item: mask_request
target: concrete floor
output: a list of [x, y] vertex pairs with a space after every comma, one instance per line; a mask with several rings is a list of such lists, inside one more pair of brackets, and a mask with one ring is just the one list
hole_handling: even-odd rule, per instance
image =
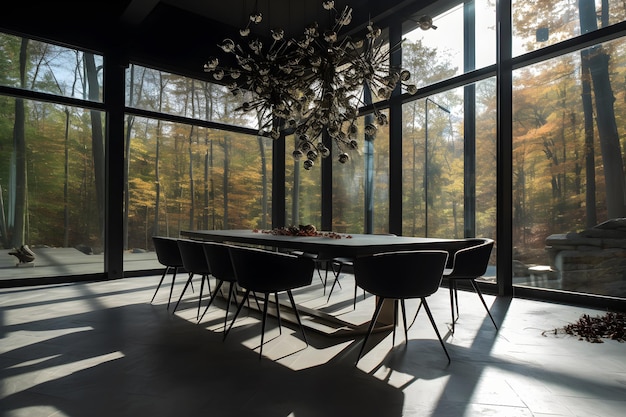
[[[590, 309], [525, 300], [484, 296], [500, 328], [497, 332], [474, 293], [460, 291], [461, 316], [451, 334], [448, 289], [442, 288], [428, 300], [452, 360], [449, 364], [423, 310], [409, 331], [408, 345], [399, 330], [393, 347], [391, 331], [380, 332], [371, 337], [358, 367], [355, 362], [363, 336], [319, 331], [314, 317], [305, 317], [309, 347], [305, 344], [297, 327], [285, 322], [280, 335], [275, 318], [268, 320], [262, 359], [258, 355], [261, 329], [258, 312], [243, 310], [226, 341], [221, 340], [225, 302], [218, 298], [199, 325], [196, 320], [199, 281], [195, 293], [186, 293], [176, 314], [166, 309], [168, 289], [163, 287], [150, 305], [159, 276], [112, 281], [0, 290], [0, 417], [91, 416], [345, 416], [623, 416], [626, 409], [626, 345], [615, 341], [593, 344], [551, 331], [578, 320], [582, 314], [603, 314]], [[296, 301], [306, 307], [322, 310], [350, 324], [367, 322], [374, 309], [374, 297], [360, 298], [356, 310], [352, 309], [353, 277], [347, 274], [342, 277], [343, 289], [335, 290], [328, 304], [319, 280], [295, 294]], [[418, 302], [407, 302], [408, 317], [412, 320]], [[182, 278], [173, 291], [176, 299], [182, 289]]]

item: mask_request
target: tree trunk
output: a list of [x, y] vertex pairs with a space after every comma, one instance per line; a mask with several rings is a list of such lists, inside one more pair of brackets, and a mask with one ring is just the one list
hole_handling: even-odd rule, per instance
[[593, 106], [591, 92], [591, 77], [588, 66], [588, 60], [589, 50], [581, 50], [582, 75], [582, 104], [584, 116], [584, 138], [585, 178], [586, 182], [585, 193], [586, 215], [586, 227], [589, 228], [597, 225], [596, 192], [595, 159], [594, 139], [593, 116]]
[[[589, 49], [588, 63], [593, 85], [596, 107], [596, 123], [598, 130], [605, 176], [606, 190], [606, 201], [608, 213], [608, 218], [626, 217], [626, 188], [624, 176], [623, 161], [613, 106], [615, 99], [613, 94], [609, 76], [609, 62], [610, 56], [603, 51], [602, 44]], [[591, 0], [579, 0], [579, 13], [582, 33], [597, 30], [597, 24], [595, 10], [595, 2]], [[604, 8], [609, 6], [604, 2]]]
[[229, 165], [229, 138], [225, 135], [223, 144], [224, 154], [224, 159], [223, 166], [224, 170], [223, 175], [223, 190], [224, 206], [223, 225], [221, 226], [225, 229], [228, 229], [228, 219], [229, 213], [228, 209], [229, 201], [228, 187]]
[[262, 209], [261, 228], [267, 228], [268, 190], [268, 179], [267, 170], [266, 153], [264, 141], [264, 137], [259, 135], [257, 138], [258, 142], [261, 161], [262, 181]]
[[65, 107], [65, 111], [64, 154], [64, 232], [63, 247], [69, 247], [69, 228], [70, 230], [69, 221], [69, 138], [70, 116], [69, 108]]
[[189, 229], [191, 230], [195, 229], [194, 225], [195, 211], [194, 203], [195, 199], [195, 189], [193, 167], [193, 151], [192, 147], [194, 131], [194, 127], [191, 126], [188, 139], [188, 145], [189, 167], [189, 194], [190, 203], [189, 216]]
[[[14, 184], [15, 190], [13, 228], [11, 244], [14, 247], [18, 247], [24, 244], [25, 236], [26, 194], [27, 187], [26, 180], [26, 156], [25, 123], [25, 108], [23, 99], [16, 97], [15, 104], [14, 138], [15, 172]], [[26, 81], [26, 68], [28, 39], [22, 38], [21, 42], [19, 63], [20, 69], [20, 85], [24, 89]]]
[[[96, 110], [90, 110], [92, 130], [92, 151], [98, 216], [99, 235], [101, 236], [103, 242], [104, 222], [105, 192], [105, 166], [104, 143], [104, 135], [102, 125], [102, 115], [100, 111]], [[92, 53], [84, 53], [86, 73], [88, 84], [88, 96], [90, 100], [98, 102], [100, 98], [100, 89], [94, 57]]]

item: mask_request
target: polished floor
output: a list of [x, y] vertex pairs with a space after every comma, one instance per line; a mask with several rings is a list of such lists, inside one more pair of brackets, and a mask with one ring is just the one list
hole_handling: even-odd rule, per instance
[[[576, 321], [583, 314], [602, 314], [591, 309], [518, 299], [486, 298], [500, 330], [494, 328], [474, 293], [460, 292], [461, 316], [452, 335], [447, 291], [444, 287], [428, 300], [452, 360], [449, 364], [423, 310], [410, 328], [408, 345], [401, 330], [397, 332], [394, 346], [390, 330], [373, 335], [359, 364], [354, 365], [363, 337], [340, 328], [323, 329], [317, 317], [306, 316], [308, 348], [296, 326], [283, 322], [281, 335], [275, 317], [268, 320], [263, 356], [259, 358], [260, 327], [259, 313], [245, 309], [225, 341], [221, 340], [225, 302], [218, 298], [199, 325], [196, 320], [199, 285], [185, 296], [176, 314], [167, 310], [168, 287], [160, 290], [153, 304], [149, 303], [159, 278], [154, 276], [113, 281], [0, 290], [0, 417], [87, 416], [392, 416], [623, 416], [626, 409], [626, 344], [612, 341], [595, 345], [552, 330]], [[294, 295], [299, 304], [328, 313], [347, 325], [366, 322], [374, 309], [374, 297], [360, 298], [356, 310], [352, 310], [352, 275], [344, 275], [342, 288], [334, 291], [328, 304], [319, 280]], [[418, 302], [412, 301], [407, 304], [409, 319], [413, 318]], [[180, 294], [183, 279], [174, 289], [174, 299]]]

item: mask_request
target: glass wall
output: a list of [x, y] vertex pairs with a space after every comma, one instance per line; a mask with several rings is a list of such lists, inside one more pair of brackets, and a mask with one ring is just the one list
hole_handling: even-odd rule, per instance
[[[439, 29], [406, 33], [402, 48], [402, 63], [420, 88], [415, 96], [374, 102], [387, 113], [391, 126], [380, 127], [376, 139], [366, 138], [347, 164], [336, 163], [337, 149], [332, 149], [332, 183], [322, 185], [322, 163], [307, 171], [291, 157], [293, 137], [287, 137], [285, 184], [272, 184], [272, 140], [257, 136], [258, 119], [237, 111], [243, 100], [217, 85], [131, 64], [125, 78], [126, 108], [124, 147], [125, 199], [123, 220], [125, 261], [143, 252], [156, 268], [149, 238], [154, 234], [176, 236], [180, 230], [191, 228], [271, 228], [271, 205], [272, 187], [285, 187], [285, 224], [322, 224], [322, 202], [332, 198], [332, 229], [342, 233], [387, 233], [391, 226], [405, 235], [439, 237], [495, 237], [499, 255], [513, 256], [501, 266], [502, 285], [538, 289], [555, 289], [573, 293], [626, 297], [626, 254], [623, 249], [626, 187], [624, 175], [625, 47], [612, 25], [624, 26], [624, 5], [614, 1], [512, 1], [512, 96], [495, 81], [499, 70], [507, 80], [507, 65], [496, 66], [495, 3], [489, 0], [433, 2], [433, 22]], [[0, 160], [0, 237], [11, 268], [19, 271], [8, 251], [23, 244], [39, 249], [71, 249], [70, 261], [55, 261], [61, 274], [73, 275], [70, 264], [93, 261], [79, 273], [104, 272], [102, 254], [107, 191], [119, 195], [116, 184], [105, 190], [105, 144], [118, 152], [119, 143], [104, 143], [107, 104], [102, 99], [104, 58], [93, 54], [4, 34], [0, 36], [0, 147], [3, 151]], [[586, 44], [578, 51], [570, 40], [583, 36]], [[496, 183], [502, 193], [511, 192], [511, 198], [497, 197]], [[37, 254], [36, 263], [56, 257]], [[401, 159], [401, 173], [389, 163]], [[499, 20], [507, 29], [508, 15]], [[413, 19], [403, 27], [416, 27]], [[139, 263], [127, 269], [144, 269]], [[395, 223], [401, 210], [401, 225]]]
[[[432, 18], [437, 30], [424, 31], [416, 29], [406, 34], [407, 41], [403, 44], [403, 66], [419, 77], [423, 87], [438, 83], [452, 85], [439, 93], [420, 97], [405, 103], [402, 108], [402, 231], [404, 235], [448, 238], [485, 237], [496, 239], [497, 169], [497, 147], [496, 82], [495, 77], [476, 82], [467, 82], [461, 87], [452, 87], [454, 79], [476, 68], [495, 64], [495, 5], [487, 1], [472, 1], [453, 5]], [[495, 249], [485, 279], [495, 282]]]
[[576, 292], [625, 297], [626, 255], [623, 226], [625, 186], [624, 181], [623, 150], [624, 118], [626, 111], [624, 87], [626, 56], [626, 41], [620, 39], [524, 67], [514, 71], [513, 115], [514, 119], [513, 153], [514, 197], [513, 201], [515, 272], [514, 282], [521, 285], [543, 288], [553, 288]]
[[[234, 96], [221, 86], [132, 64], [127, 71], [126, 101], [130, 109], [150, 110], [156, 118], [139, 117], [128, 113], [126, 120], [126, 155], [128, 180], [125, 196], [125, 247], [124, 260], [126, 269], [144, 269], [150, 266], [147, 262], [155, 259], [151, 239], [153, 235], [178, 237], [181, 230], [205, 229], [265, 229], [271, 226], [272, 140], [266, 137], [204, 127], [199, 121], [203, 120], [225, 124], [235, 124], [242, 120], [234, 110], [240, 105], [240, 98]], [[178, 123], [166, 120], [169, 114], [189, 118], [190, 123]]]
[[[1, 246], [0, 267], [3, 278], [29, 278], [62, 275], [99, 273], [104, 272], [103, 241], [105, 196], [104, 149], [104, 112], [92, 109], [53, 102], [55, 97], [69, 97], [84, 100], [87, 106], [90, 102], [101, 102], [102, 56], [0, 33], [0, 85], [44, 93], [50, 101], [38, 101], [20, 97], [0, 96], [0, 238]], [[34, 259], [19, 255], [9, 255], [24, 245], [34, 254]], [[16, 265], [25, 266], [30, 268], [16, 268]]]
[[513, 44], [513, 56], [536, 50], [612, 25], [624, 21], [626, 14], [626, 5], [623, 1], [611, 0], [598, 1], [594, 0], [581, 0], [577, 1], [561, 0], [512, 0]]

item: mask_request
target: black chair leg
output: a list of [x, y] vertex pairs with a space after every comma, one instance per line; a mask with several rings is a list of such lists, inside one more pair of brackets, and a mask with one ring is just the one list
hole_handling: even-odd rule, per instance
[[224, 333], [223, 338], [224, 341], [232, 328], [234, 323], [240, 312], [243, 306], [247, 300], [249, 296], [250, 290], [246, 290], [242, 299], [238, 306], [238, 307], [229, 327], [228, 328]]
[[498, 326], [497, 326], [493, 317], [484, 299], [481, 291], [477, 284], [473, 281], [475, 280], [470, 280], [470, 282], [478, 295], [481, 301], [491, 320], [496, 329], [498, 329]]
[[421, 301], [423, 304], [431, 323], [434, 330], [447, 357], [449, 363], [451, 361], [450, 357], [444, 343], [438, 330], [435, 322], [425, 298], [422, 298]]
[[[200, 314], [200, 310], [203, 292], [203, 290], [205, 279], [208, 283], [208, 278], [206, 275], [202, 275], [201, 282], [200, 294], [199, 296], [197, 314], [197, 318], [196, 318], [198, 321]], [[209, 287], [209, 291], [210, 293], [210, 289]]]
[[394, 313], [393, 311], [394, 318], [393, 323], [392, 342], [392, 346], [395, 346], [395, 339], [398, 315], [398, 300], [394, 298]]
[[450, 280], [449, 283], [449, 292], [450, 300], [452, 325], [451, 332], [454, 333], [455, 327], [455, 322], [454, 305], [455, 297], [454, 284], [454, 280]]
[[163, 273], [158, 285], [156, 289], [150, 302], [151, 303], [153, 302], [158, 291], [165, 277], [165, 276], [169, 271], [170, 267], [168, 266]]
[[[209, 302], [204, 311], [200, 317], [198, 321], [198, 323], [201, 321], [207, 312], [212, 303], [214, 299], [215, 298], [211, 296]], [[217, 286], [215, 290], [215, 293], [219, 292], [223, 284], [223, 281], [219, 280], [218, 281]], [[229, 303], [230, 301], [230, 293], [229, 295]]]
[[266, 322], [268, 306], [269, 302], [269, 293], [265, 293], [264, 300], [264, 305], [262, 319], [262, 324], [261, 339], [259, 355], [259, 361], [262, 357], [262, 353], [264, 341], [264, 335]]
[[379, 297], [376, 307], [369, 326], [366, 336], [364, 340], [356, 361], [355, 366], [357, 365], [362, 355], [368, 339], [373, 329], [378, 317], [385, 299], [383, 297]]
[[276, 311], [277, 317], [279, 330], [279, 334], [282, 334], [282, 329], [280, 311], [280, 306], [278, 297], [278, 293], [274, 293], [275, 299]]
[[229, 292], [225, 315], [224, 324], [224, 328], [223, 332], [225, 332], [227, 327], [227, 322], [229, 309], [233, 295], [235, 299], [235, 304], [236, 302], [236, 297], [235, 293], [236, 291], [234, 282], [231, 282], [229, 286]]
[[168, 299], [167, 310], [169, 310], [169, 305], [170, 307], [171, 300], [173, 293], [174, 286], [177, 272], [178, 272], [178, 267], [175, 267], [170, 288], [169, 298]]
[[301, 320], [293, 295], [291, 290], [287, 290], [287, 293], [289, 298], [295, 315], [303, 336], [303, 338], [307, 346], [308, 346], [308, 341]]
[[189, 277], [177, 302], [172, 312], [172, 314], [174, 314], [178, 307], [180, 303], [187, 288], [190, 284], [194, 274], [190, 272]]
[[401, 305], [401, 309], [403, 320], [404, 329], [405, 333], [405, 344], [408, 344], [408, 335], [407, 320], [406, 315], [405, 300], [403, 299], [400, 300]]

